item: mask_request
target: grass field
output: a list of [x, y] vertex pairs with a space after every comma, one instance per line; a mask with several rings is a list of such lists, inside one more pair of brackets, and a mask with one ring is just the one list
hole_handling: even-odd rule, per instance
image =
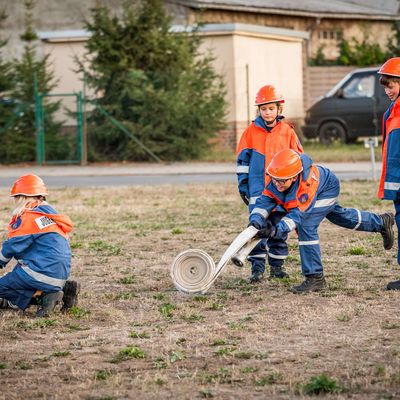
[[[328, 289], [323, 292], [300, 296], [289, 293], [288, 286], [301, 281], [296, 235], [289, 237], [290, 256], [285, 266], [291, 277], [284, 281], [266, 280], [255, 286], [245, 283], [250, 268], [239, 269], [229, 264], [207, 295], [189, 297], [174, 290], [169, 274], [171, 262], [178, 253], [191, 247], [206, 250], [217, 262], [234, 237], [247, 226], [247, 213], [237, 194], [235, 185], [155, 186], [101, 189], [69, 189], [52, 191], [50, 200], [59, 211], [70, 215], [76, 226], [71, 241], [73, 252], [73, 278], [81, 280], [82, 290], [79, 305], [66, 315], [55, 313], [48, 319], [35, 319], [33, 307], [25, 315], [11, 310], [0, 310], [0, 365], [1, 399], [239, 399], [282, 399], [305, 398], [321, 393], [327, 399], [400, 399], [400, 346], [399, 293], [385, 291], [386, 282], [400, 277], [396, 261], [396, 249], [384, 252], [380, 235], [354, 232], [323, 222], [320, 232]], [[371, 182], [347, 182], [342, 184], [341, 205], [368, 208], [375, 211], [391, 210], [392, 204], [375, 200], [376, 186]], [[0, 193], [1, 223], [5, 230], [11, 204], [4, 188]]]
[[[349, 162], [370, 161], [371, 159], [370, 149], [365, 147], [363, 142], [360, 138], [356, 144], [340, 144], [336, 143], [330, 146], [325, 146], [314, 140], [303, 140], [302, 142], [305, 152], [310, 155], [312, 159], [319, 163], [328, 162]], [[217, 161], [236, 162], [236, 155], [234, 151], [222, 150], [218, 148], [213, 148], [201, 159], [204, 161]], [[374, 149], [376, 162], [380, 162], [382, 158], [381, 155], [381, 145]]]

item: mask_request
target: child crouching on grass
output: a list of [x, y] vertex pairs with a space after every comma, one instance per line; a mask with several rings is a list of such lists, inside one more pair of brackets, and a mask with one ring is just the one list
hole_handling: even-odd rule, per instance
[[71, 252], [68, 238], [68, 234], [72, 228], [72, 222], [68, 216], [59, 214], [46, 201], [47, 189], [41, 178], [32, 174], [28, 174], [21, 177], [15, 181], [11, 190], [10, 196], [14, 198], [15, 207], [8, 228], [8, 239], [3, 243], [0, 255], [0, 268], [4, 268], [11, 259], [15, 258], [17, 263], [13, 270], [0, 278], [0, 308], [11, 308], [25, 310], [31, 304], [38, 304], [36, 317], [46, 317], [53, 311], [57, 304], [63, 301], [63, 310], [67, 310], [76, 304], [80, 286], [78, 282], [67, 280], [70, 274], [71, 260]]

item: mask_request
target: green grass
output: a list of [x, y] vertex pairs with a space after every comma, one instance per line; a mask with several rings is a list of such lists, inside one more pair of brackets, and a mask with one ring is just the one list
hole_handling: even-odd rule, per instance
[[123, 361], [131, 359], [143, 359], [146, 357], [145, 352], [138, 347], [136, 346], [128, 346], [128, 347], [121, 349], [119, 352], [112, 360], [113, 363], [117, 363]]
[[85, 317], [90, 315], [90, 310], [89, 310], [75, 306], [74, 306], [69, 310], [69, 314], [73, 316], [78, 319]]
[[129, 337], [133, 338], [148, 339], [150, 338], [150, 335], [146, 332], [142, 332], [132, 331], [129, 333]]
[[102, 240], [97, 240], [89, 243], [89, 248], [95, 252], [99, 252], [105, 255], [113, 255], [115, 256], [120, 254], [121, 253], [121, 249], [117, 246], [111, 244]]
[[177, 351], [173, 351], [169, 356], [169, 359], [171, 363], [175, 363], [176, 362], [184, 359], [184, 354], [181, 352]]
[[[301, 141], [305, 152], [314, 160], [319, 163], [324, 162], [347, 162], [370, 161], [370, 149], [364, 147], [364, 142], [360, 138], [355, 144], [342, 144], [336, 143], [330, 146], [321, 145], [318, 141], [301, 139]], [[236, 155], [234, 150], [230, 151], [225, 149], [212, 148], [207, 154], [202, 157], [199, 161], [217, 162], [236, 162]], [[381, 162], [381, 146], [380, 146], [374, 149], [376, 162]]]
[[[304, 151], [314, 160], [319, 163], [322, 162], [346, 162], [371, 161], [370, 150], [364, 147], [364, 144], [361, 140], [354, 144], [334, 144], [330, 146], [324, 146], [317, 142], [311, 141], [303, 141]], [[377, 147], [375, 150], [375, 160], [380, 163], [381, 160], [381, 147]]]
[[112, 370], [105, 369], [107, 370], [100, 370], [95, 373], [95, 379], [98, 380], [105, 380], [112, 376], [116, 374], [116, 370], [112, 369]]
[[124, 277], [119, 280], [120, 283], [125, 284], [130, 284], [135, 283], [135, 278], [132, 274], [131, 276]]
[[337, 384], [337, 382], [325, 374], [320, 374], [320, 375], [312, 377], [308, 383], [304, 384], [301, 388], [302, 393], [312, 395], [317, 395], [327, 393], [338, 393], [344, 390], [343, 388]]
[[43, 329], [56, 326], [59, 322], [55, 319], [47, 319], [41, 318], [36, 320], [30, 321], [23, 320], [19, 321], [16, 322], [16, 326], [25, 330], [35, 329], [38, 328]]
[[66, 357], [70, 355], [71, 354], [70, 351], [58, 351], [60, 352], [55, 352], [51, 355], [54, 357]]
[[159, 307], [159, 311], [162, 316], [166, 319], [171, 319], [173, 315], [173, 310], [175, 310], [176, 306], [170, 303], [164, 303]]
[[184, 316], [181, 318], [188, 322], [195, 323], [195, 322], [199, 322], [203, 321], [205, 317], [202, 315], [193, 313], [187, 316]]
[[255, 386], [263, 386], [275, 384], [283, 379], [283, 375], [281, 373], [277, 372], [273, 372], [265, 376], [263, 376], [255, 380], [254, 383]]
[[158, 358], [156, 358], [153, 362], [153, 367], [157, 369], [166, 369], [168, 365], [164, 358], [160, 357]]
[[361, 247], [353, 247], [348, 250], [348, 254], [351, 255], [365, 255], [367, 253], [365, 249]]

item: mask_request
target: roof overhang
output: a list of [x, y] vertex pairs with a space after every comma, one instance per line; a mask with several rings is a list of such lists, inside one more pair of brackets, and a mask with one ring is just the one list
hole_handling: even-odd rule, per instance
[[[202, 36], [213, 36], [230, 35], [234, 34], [257, 37], [269, 37], [280, 40], [293, 41], [306, 40], [310, 38], [309, 32], [280, 28], [268, 27], [256, 25], [239, 23], [228, 23], [226, 24], [207, 24], [198, 26], [172, 25], [170, 31], [178, 33], [183, 32], [190, 33], [194, 32]], [[57, 43], [68, 42], [86, 42], [91, 36], [91, 32], [84, 30], [66, 30], [64, 31], [46, 31], [38, 32], [39, 39], [45, 42]]]
[[200, 1], [186, 0], [184, 1], [180, 0], [169, 0], [170, 2], [177, 3], [190, 8], [201, 10], [221, 10], [241, 12], [247, 12], [255, 14], [261, 13], [262, 14], [269, 14], [287, 16], [293, 16], [323, 19], [342, 19], [369, 20], [392, 21], [400, 21], [400, 15], [384, 14], [378, 12], [374, 14], [360, 13], [355, 13], [315, 12], [304, 10], [287, 8], [283, 8], [278, 5], [275, 7], [268, 7], [250, 6], [235, 4], [236, 5], [223, 4], [204, 3]]
[[231, 34], [258, 37], [267, 37], [284, 40], [292, 40], [297, 41], [310, 39], [310, 35], [309, 32], [281, 28], [269, 27], [258, 25], [239, 23], [229, 23], [225, 24], [207, 24], [199, 27], [198, 33], [205, 36], [220, 35], [233, 35]]
[[84, 30], [63, 30], [61, 31], [44, 31], [38, 32], [38, 38], [43, 41], [48, 42], [86, 42], [91, 35], [90, 31]]

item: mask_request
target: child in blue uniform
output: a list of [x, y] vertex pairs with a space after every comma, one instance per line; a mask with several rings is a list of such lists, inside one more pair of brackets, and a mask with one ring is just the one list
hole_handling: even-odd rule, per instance
[[77, 281], [67, 281], [70, 273], [71, 259], [71, 252], [68, 238], [68, 234], [72, 228], [72, 223], [69, 217], [57, 213], [54, 208], [46, 202], [47, 190], [42, 179], [35, 175], [29, 174], [21, 177], [15, 181], [10, 194], [14, 198], [15, 206], [8, 228], [8, 239], [3, 242], [0, 254], [0, 268], [4, 268], [13, 257], [17, 262], [13, 270], [0, 278], [0, 306], [16, 308], [24, 310], [33, 302], [33, 298], [38, 296], [39, 305], [36, 316], [41, 317], [46, 317], [52, 312], [57, 304], [63, 300], [63, 308], [67, 309], [76, 304], [80, 287]]
[[[266, 185], [262, 196], [258, 198], [255, 206], [250, 215], [250, 224], [259, 229], [258, 237], [275, 238], [285, 237], [293, 230], [297, 228], [302, 272], [305, 277], [304, 283], [291, 288], [292, 293], [301, 293], [321, 290], [326, 286], [321, 258], [318, 229], [324, 218], [339, 226], [360, 231], [378, 232], [382, 235], [384, 248], [388, 250], [392, 248], [394, 240], [393, 226], [395, 217], [390, 213], [377, 214], [352, 208], [344, 208], [337, 202], [340, 191], [340, 184], [338, 178], [328, 169], [318, 165], [314, 165], [308, 156], [290, 149], [286, 149], [277, 153], [273, 158], [267, 169]], [[283, 206], [287, 213], [275, 226], [267, 217], [277, 205]]]
[[[265, 183], [265, 170], [275, 153], [283, 149], [290, 148], [302, 153], [303, 149], [297, 136], [292, 126], [284, 121], [284, 117], [281, 115], [284, 98], [272, 85], [266, 85], [259, 90], [256, 97], [255, 104], [258, 108], [259, 115], [243, 133], [239, 142], [237, 150], [237, 172], [239, 193], [251, 213], [257, 200], [261, 196]], [[277, 239], [262, 240], [251, 253], [248, 258], [251, 263], [251, 275], [248, 280], [252, 283], [259, 282], [262, 278], [265, 270], [266, 258], [268, 258], [271, 278], [284, 278], [288, 276], [283, 266], [288, 254], [288, 248], [285, 236]], [[268, 217], [273, 223], [277, 223], [285, 214], [278, 206]]]
[[[395, 212], [395, 219], [398, 232], [400, 232], [400, 140], [400, 57], [396, 57], [388, 60], [384, 63], [378, 72], [380, 75], [380, 84], [384, 86], [385, 92], [392, 102], [388, 109], [383, 116], [382, 137], [382, 171], [378, 195], [381, 199], [393, 201]], [[387, 286], [387, 290], [400, 290], [400, 280], [390, 282]], [[397, 261], [400, 266], [400, 235], [398, 235], [398, 244]]]

